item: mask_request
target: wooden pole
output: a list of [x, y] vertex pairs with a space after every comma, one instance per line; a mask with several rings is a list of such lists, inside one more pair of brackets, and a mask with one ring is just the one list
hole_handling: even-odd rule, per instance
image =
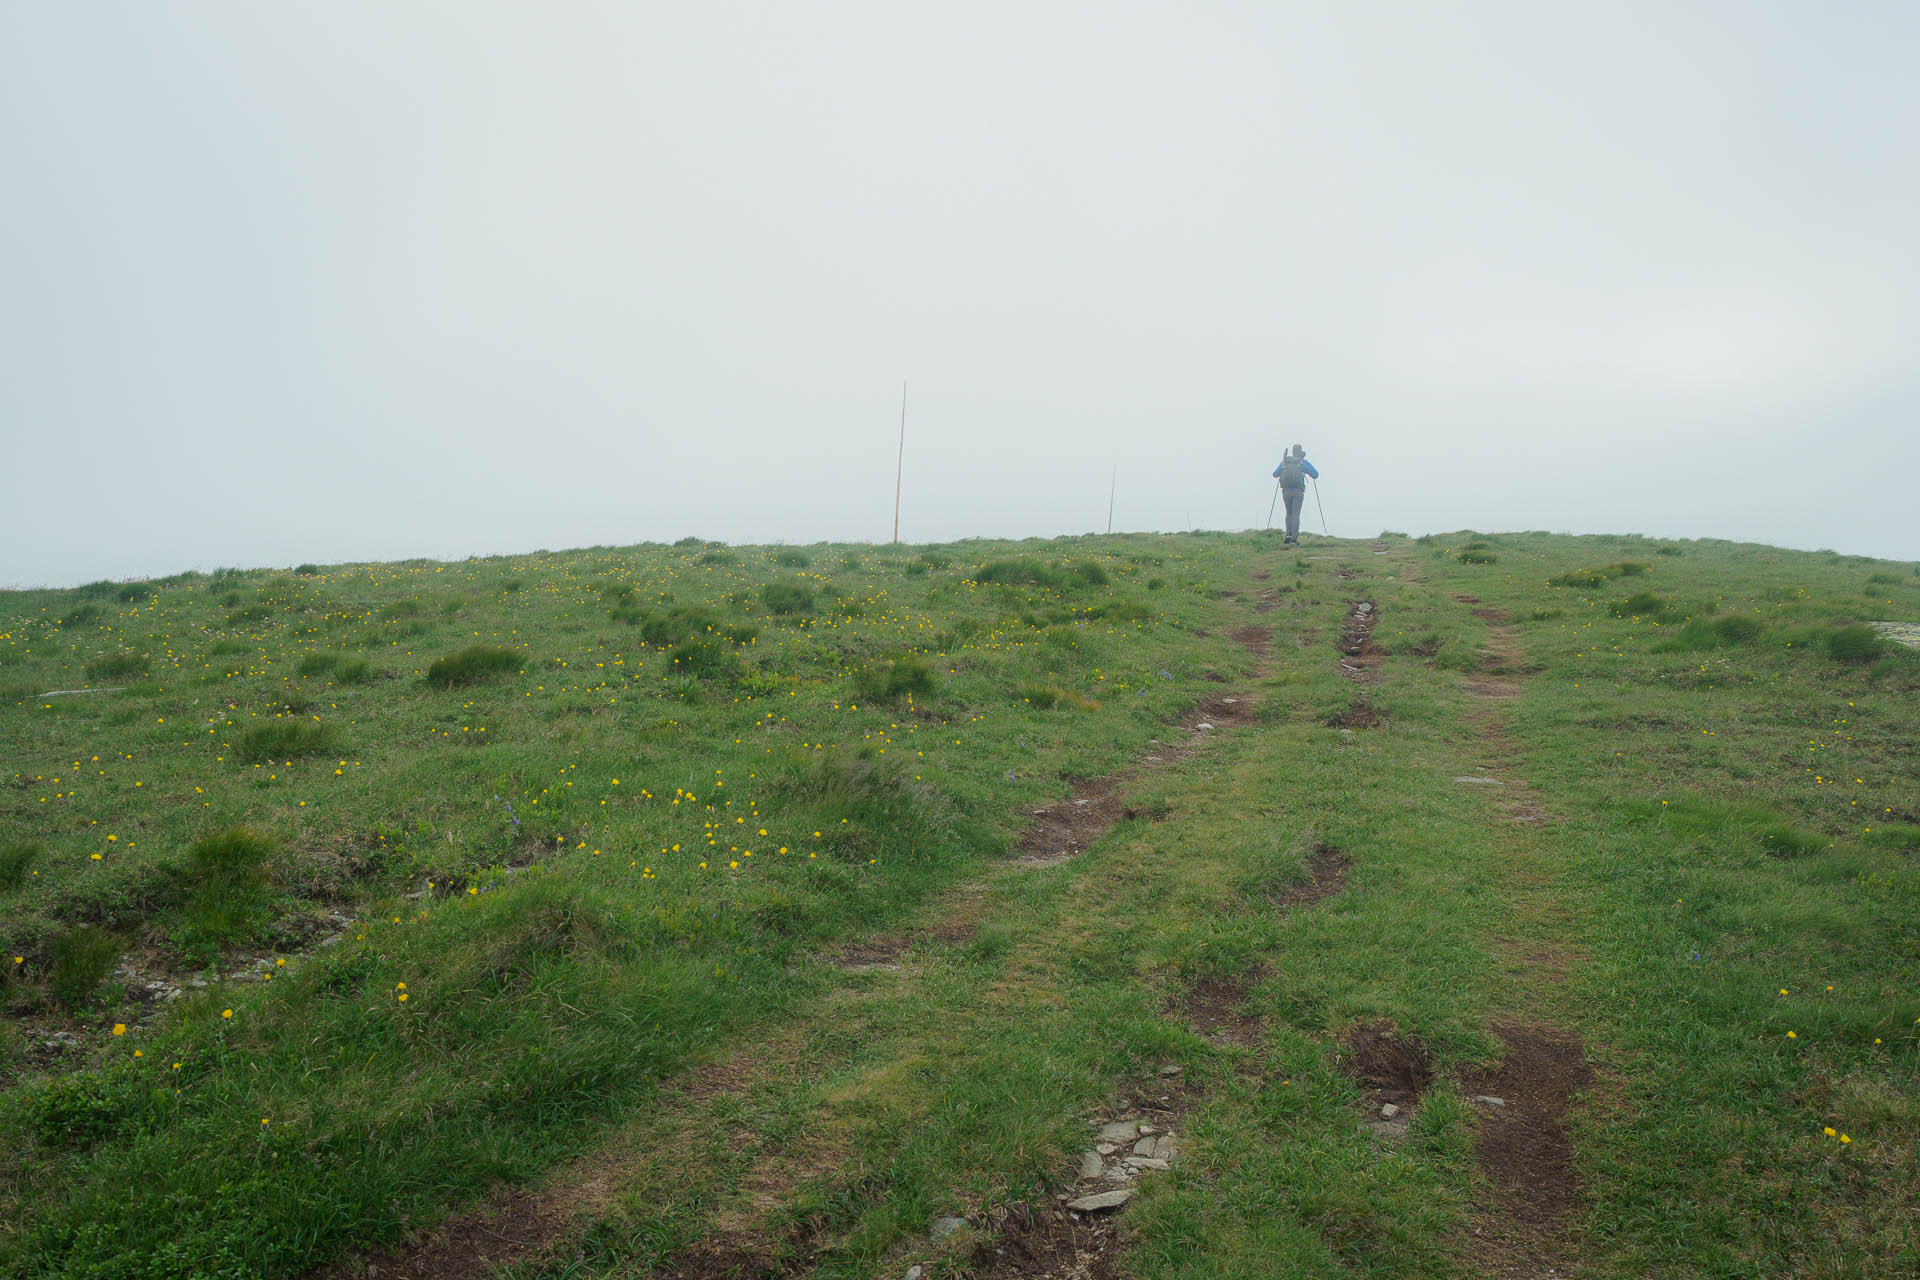
[[903, 378], [899, 446], [896, 477], [896, 502], [893, 529], [893, 543], [897, 545], [899, 541], [899, 523], [901, 492], [904, 462], [904, 435], [905, 429], [907, 382]]
[[1117, 488], [1117, 464], [1115, 464], [1110, 485], [1109, 519], [1106, 533], [1110, 535], [1112, 531], [1115, 492]]

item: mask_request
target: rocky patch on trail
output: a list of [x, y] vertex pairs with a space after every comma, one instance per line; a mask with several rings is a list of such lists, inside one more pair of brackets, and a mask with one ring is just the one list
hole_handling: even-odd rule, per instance
[[1344, 617], [1337, 647], [1342, 656], [1340, 663], [1343, 674], [1356, 681], [1365, 682], [1372, 679], [1375, 670], [1384, 656], [1371, 639], [1378, 612], [1372, 602], [1361, 600], [1353, 603]]
[[[1075, 1181], [1048, 1202], [1014, 1204], [979, 1224], [982, 1238], [969, 1255], [967, 1275], [980, 1280], [1115, 1280], [1124, 1275], [1113, 1258], [1120, 1239], [1112, 1219], [1133, 1197], [1141, 1180], [1171, 1167], [1179, 1158], [1181, 1143], [1174, 1129], [1179, 1099], [1166, 1093], [1155, 1103], [1141, 1104], [1119, 1119], [1094, 1121], [1090, 1148], [1080, 1155]], [[1163, 1080], [1177, 1076], [1179, 1067], [1161, 1067]]]
[[1920, 649], [1920, 624], [1907, 622], [1885, 621], [1877, 621], [1867, 624], [1883, 636], [1895, 643], [1909, 648]]

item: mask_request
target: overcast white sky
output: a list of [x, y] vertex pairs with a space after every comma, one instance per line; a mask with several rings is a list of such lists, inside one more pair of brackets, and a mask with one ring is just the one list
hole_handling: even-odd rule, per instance
[[1920, 559], [1920, 5], [1852, 3], [991, 3], [27, 3], [0, 6], [0, 585], [65, 584], [202, 567], [473, 554], [699, 536], [757, 542], [889, 537], [901, 380], [910, 380], [902, 536], [911, 541], [1100, 530], [1117, 466], [1116, 529], [1242, 528], [1263, 523], [1282, 446], [1306, 444], [1333, 533], [1521, 528], [1730, 537]]

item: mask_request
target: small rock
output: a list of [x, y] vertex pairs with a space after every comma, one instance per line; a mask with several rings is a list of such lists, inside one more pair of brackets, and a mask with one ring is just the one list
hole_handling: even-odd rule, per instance
[[936, 1217], [930, 1225], [930, 1234], [935, 1241], [944, 1240], [966, 1227], [967, 1223], [964, 1218], [954, 1217]]
[[1201, 722], [1194, 726], [1194, 732], [1208, 732], [1212, 731], [1214, 727], [1211, 723]]
[[1173, 1064], [1160, 1067], [1158, 1073], [1162, 1076], [1172, 1076], [1179, 1075], [1182, 1070], [1181, 1066]]
[[1226, 697], [1221, 699], [1222, 705], [1230, 705], [1237, 704], [1238, 699], [1233, 697]]
[[1152, 1153], [1154, 1158], [1171, 1161], [1177, 1153], [1176, 1143], [1172, 1135], [1164, 1135], [1157, 1139], [1155, 1147]]
[[1127, 1163], [1137, 1170], [1164, 1170], [1170, 1168], [1170, 1163], [1164, 1159], [1145, 1157], [1132, 1157]]
[[1140, 1129], [1137, 1121], [1127, 1120], [1106, 1123], [1098, 1134], [1100, 1141], [1117, 1143], [1130, 1142], [1139, 1135]]
[[1380, 1113], [1383, 1118], [1391, 1120], [1401, 1114], [1401, 1108], [1395, 1104], [1391, 1103], [1386, 1103], [1381, 1106]]
[[1454, 778], [1457, 783], [1498, 786], [1504, 786], [1504, 783], [1494, 779], [1475, 776], [1459, 776]]
[[1132, 1189], [1123, 1188], [1079, 1197], [1068, 1202], [1069, 1209], [1085, 1212], [1090, 1212], [1120, 1207], [1129, 1200], [1133, 1194]]
[[1475, 1095], [1470, 1101], [1491, 1107], [1502, 1108], [1507, 1105], [1505, 1100], [1499, 1097], [1488, 1095]]
[[1142, 1137], [1132, 1146], [1132, 1152], [1139, 1156], [1152, 1156], [1157, 1140], [1152, 1137]]
[[1095, 1151], [1102, 1156], [1112, 1155], [1119, 1149], [1117, 1144], [1110, 1142], [1103, 1142], [1096, 1145]]
[[909, 1268], [903, 1280], [922, 1280], [924, 1273], [924, 1268], [917, 1264]]
[[1081, 1157], [1079, 1172], [1080, 1178], [1092, 1178], [1101, 1176], [1105, 1168], [1104, 1160], [1099, 1152], [1089, 1151]]
[[1144, 1135], [1157, 1133], [1157, 1129], [1152, 1124], [1144, 1123], [1139, 1124], [1139, 1132]]

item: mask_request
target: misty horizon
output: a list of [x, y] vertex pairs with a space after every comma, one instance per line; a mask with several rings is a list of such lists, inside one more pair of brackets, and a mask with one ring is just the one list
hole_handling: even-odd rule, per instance
[[18, 7], [0, 17], [0, 161], [16, 182], [0, 214], [9, 288], [0, 293], [0, 427], [6, 443], [0, 586], [59, 586], [232, 566], [464, 557], [699, 537], [734, 543], [886, 542], [891, 534], [902, 379], [909, 385], [900, 537], [914, 543], [1104, 531], [1113, 476], [1115, 532], [1259, 528], [1282, 448], [1304, 443], [1333, 535], [1536, 530], [1712, 538], [1916, 561], [1920, 534], [1906, 507], [1920, 463], [1920, 87], [1920, 9], [1717, 3], [1572, 10], [1487, 1], [1443, 12], [1415, 4], [977, 7], [962, 15], [885, 6], [341, 4], [323, 10]]

